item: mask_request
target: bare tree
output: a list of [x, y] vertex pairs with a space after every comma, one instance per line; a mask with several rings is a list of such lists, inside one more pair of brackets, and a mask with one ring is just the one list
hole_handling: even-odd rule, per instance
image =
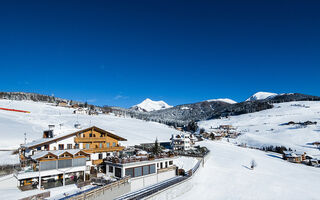
[[251, 162], [251, 167], [252, 171], [256, 166], [257, 168], [257, 164], [255, 160], [253, 159]]

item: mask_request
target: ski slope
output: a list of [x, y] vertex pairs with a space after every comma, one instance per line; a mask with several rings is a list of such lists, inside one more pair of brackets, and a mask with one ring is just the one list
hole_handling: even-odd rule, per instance
[[[319, 158], [320, 156], [320, 151], [314, 146], [309, 143], [320, 141], [320, 102], [302, 101], [304, 102], [291, 102], [276, 104], [274, 104], [274, 108], [258, 112], [236, 116], [232, 116], [227, 118], [204, 121], [199, 123], [199, 126], [206, 129], [206, 131], [210, 131], [210, 129], [225, 124], [229, 124], [235, 126], [242, 134], [234, 142], [241, 144], [246, 144], [250, 146], [257, 147], [267, 146], [271, 145], [276, 146], [284, 146], [291, 149], [304, 152]], [[300, 122], [309, 121], [317, 121], [317, 125], [311, 125], [304, 127], [297, 125], [281, 125], [284, 123], [288, 123], [289, 121]]]

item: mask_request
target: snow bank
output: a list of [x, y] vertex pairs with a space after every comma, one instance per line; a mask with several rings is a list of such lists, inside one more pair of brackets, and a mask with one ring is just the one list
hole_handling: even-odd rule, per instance
[[181, 156], [176, 159], [175, 158], [174, 164], [180, 168], [185, 169], [183, 170], [187, 171], [193, 168], [196, 164], [198, 160], [196, 158], [190, 157]]

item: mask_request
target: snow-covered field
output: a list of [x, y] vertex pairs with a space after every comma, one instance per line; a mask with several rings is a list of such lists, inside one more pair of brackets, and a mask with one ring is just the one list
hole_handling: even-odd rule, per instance
[[[316, 157], [320, 157], [320, 151], [314, 146], [309, 144], [316, 141], [320, 141], [320, 102], [313, 102], [307, 101], [305, 102], [293, 102], [274, 104], [274, 108], [254, 113], [247, 114], [220, 119], [204, 121], [200, 122], [200, 127], [204, 127], [208, 132], [212, 126], [214, 128], [220, 125], [229, 124], [238, 128], [237, 130], [244, 133], [234, 141], [238, 143], [244, 143], [250, 146], [258, 147], [270, 145], [277, 146], [283, 145], [294, 150], [306, 152]], [[281, 125], [281, 124], [290, 122], [288, 121], [301, 122], [309, 121], [317, 121], [318, 125], [310, 125], [306, 127], [302, 127], [297, 125]]]
[[[211, 150], [211, 152], [204, 168], [201, 167], [197, 174], [188, 182], [184, 183], [173, 190], [170, 190], [163, 194], [159, 195], [152, 199], [171, 199], [175, 196], [177, 200], [194, 199], [200, 199], [205, 200], [209, 199], [224, 200], [230, 199], [231, 200], [249, 199], [258, 200], [282, 199], [283, 200], [319, 199], [320, 175], [320, 168], [315, 168], [304, 165], [291, 163], [282, 160], [280, 155], [247, 148], [238, 147], [232, 144], [225, 142], [208, 141], [203, 143]], [[252, 158], [256, 161], [257, 167], [253, 170], [249, 169]], [[183, 189], [188, 187], [188, 190]]]
[[[282, 160], [280, 155], [246, 148], [238, 147], [233, 144], [222, 141], [206, 141], [201, 143], [211, 150], [204, 168], [201, 167], [192, 179], [153, 198], [156, 199], [238, 199], [320, 199], [318, 191], [320, 184], [320, 169], [303, 165], [290, 163]], [[55, 133], [59, 134], [76, 130], [73, 125], [79, 122], [83, 128], [94, 125], [113, 132], [129, 140], [122, 145], [130, 145], [147, 142], [154, 142], [156, 137], [161, 141], [168, 141], [171, 135], [179, 132], [161, 124], [133, 119], [106, 115], [91, 116], [87, 115], [73, 114], [73, 109], [53, 106], [49, 104], [26, 101], [18, 101], [0, 100], [0, 107], [26, 110], [32, 113], [19, 113], [0, 110], [0, 134], [4, 139], [0, 141], [0, 149], [14, 149], [24, 142], [24, 133], [27, 132], [27, 141], [30, 142], [35, 139], [42, 137], [42, 131], [48, 128], [49, 123], [56, 125]], [[320, 140], [320, 102], [290, 102], [278, 104], [272, 109], [259, 112], [215, 120], [204, 121], [200, 122], [200, 127], [204, 127], [208, 131], [213, 127], [224, 124], [230, 124], [238, 128], [243, 134], [233, 142], [240, 143], [245, 143], [252, 146], [283, 145], [319, 157], [320, 151], [308, 143]], [[30, 195], [38, 191], [20, 192], [17, 188], [15, 179], [9, 176], [0, 178], [0, 194], [5, 199], [14, 199]], [[177, 160], [176, 164], [188, 170], [196, 163], [196, 159], [182, 157]], [[291, 121], [302, 122], [307, 121], [317, 121], [318, 125], [311, 125], [304, 128], [295, 125], [285, 126], [280, 124]], [[15, 158], [6, 151], [2, 151], [0, 155], [0, 163], [7, 161], [14, 162]], [[75, 190], [74, 186], [69, 186], [63, 189], [59, 188], [52, 189], [52, 196], [58, 195], [62, 192]], [[249, 169], [250, 162], [253, 158], [259, 166], [253, 170]], [[59, 124], [63, 124], [60, 129]]]
[[[0, 140], [0, 149], [12, 149], [17, 147], [24, 142], [24, 133], [27, 133], [27, 142], [31, 142], [31, 141], [42, 137], [43, 130], [48, 129], [48, 125], [51, 124], [55, 125], [55, 133], [60, 134], [72, 131], [77, 131], [73, 125], [79, 122], [82, 126], [84, 128], [91, 126], [96, 126], [113, 132], [118, 135], [127, 139], [127, 142], [122, 142], [123, 145], [131, 145], [141, 143], [154, 142], [157, 136], [159, 141], [169, 141], [171, 134], [176, 134], [179, 132], [174, 129], [168, 128], [168, 126], [153, 122], [147, 122], [135, 119], [118, 117], [111, 115], [97, 115], [99, 116], [89, 115], [73, 114], [74, 109], [54, 106], [45, 103], [26, 101], [20, 101], [0, 100], [0, 107], [30, 111], [32, 113], [23, 113], [6, 111], [0, 110], [0, 134], [4, 139]], [[59, 124], [63, 124], [60, 129]]]

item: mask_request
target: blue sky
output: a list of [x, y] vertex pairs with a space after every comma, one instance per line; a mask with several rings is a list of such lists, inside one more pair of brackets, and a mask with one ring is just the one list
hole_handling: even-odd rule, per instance
[[70, 99], [86, 101], [99, 105], [114, 105], [128, 107], [138, 103], [148, 97], [155, 100], [163, 100], [172, 105], [195, 102], [215, 98], [230, 98], [240, 102], [259, 90], [279, 93], [290, 92], [297, 92], [315, 95], [320, 95], [319, 79], [320, 69], [320, 4], [316, 1], [207, 1], [130, 1], [34, 1], [9, 1], [0, 3], [0, 66], [1, 72], [0, 91], [20, 91], [42, 93]]

